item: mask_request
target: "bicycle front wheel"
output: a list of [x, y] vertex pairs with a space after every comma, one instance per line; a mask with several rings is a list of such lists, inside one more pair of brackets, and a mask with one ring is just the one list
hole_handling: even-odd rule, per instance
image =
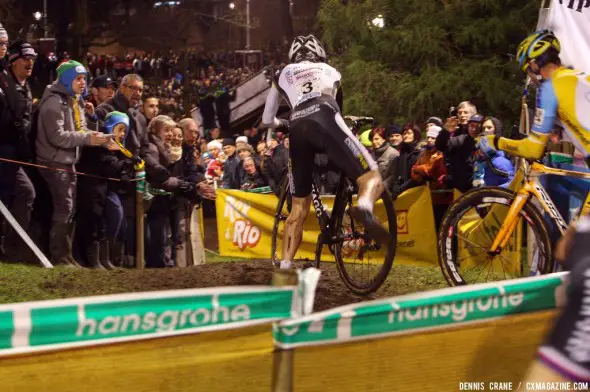
[[353, 219], [349, 211], [352, 206], [350, 200], [340, 215], [336, 217], [336, 231], [343, 239], [334, 245], [334, 254], [338, 271], [343, 281], [350, 290], [359, 295], [368, 295], [378, 290], [385, 281], [392, 267], [395, 256], [397, 237], [397, 227], [395, 211], [391, 195], [386, 190], [375, 204], [375, 214], [391, 234], [388, 243], [380, 245], [365, 234], [365, 230], [361, 223]]
[[504, 248], [494, 253], [489, 251], [504, 221], [508, 211], [516, 196], [514, 192], [498, 187], [485, 187], [467, 192], [454, 204], [449, 209], [443, 219], [438, 238], [439, 264], [442, 272], [449, 285], [456, 286], [545, 274], [553, 272], [553, 251], [547, 226], [540, 212], [529, 201], [525, 204], [518, 216], [508, 242]]

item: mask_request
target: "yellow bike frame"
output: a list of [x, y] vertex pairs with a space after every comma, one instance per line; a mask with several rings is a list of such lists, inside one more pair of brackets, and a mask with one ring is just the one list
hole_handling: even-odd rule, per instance
[[[575, 178], [586, 179], [590, 179], [590, 173], [579, 172], [548, 167], [538, 162], [532, 162], [532, 164], [525, 164], [521, 167], [524, 172], [524, 182], [517, 192], [516, 197], [512, 203], [505, 219], [489, 251], [495, 254], [505, 247], [518, 223], [519, 214], [526, 203], [533, 197], [538, 200], [542, 208], [556, 224], [562, 235], [564, 234], [567, 228], [567, 224], [558, 211], [555, 205], [540, 182], [540, 175], [546, 175], [565, 176]], [[590, 192], [588, 192], [581, 210], [580, 215], [590, 215]]]

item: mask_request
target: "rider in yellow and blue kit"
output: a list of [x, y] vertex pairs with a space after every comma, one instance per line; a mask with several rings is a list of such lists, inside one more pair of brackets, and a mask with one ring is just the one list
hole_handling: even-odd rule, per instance
[[480, 142], [483, 146], [490, 145], [498, 149], [507, 151], [514, 155], [531, 159], [540, 159], [544, 154], [546, 145], [549, 139], [549, 134], [553, 127], [556, 120], [560, 120], [575, 147], [588, 158], [590, 154], [590, 75], [580, 71], [569, 69], [563, 66], [559, 57], [561, 47], [559, 41], [550, 30], [541, 30], [532, 34], [523, 41], [518, 48], [517, 57], [520, 68], [529, 75], [534, 82], [540, 85], [537, 97], [537, 105], [532, 128], [528, 137], [522, 140], [513, 140], [495, 136], [489, 136], [482, 138]]

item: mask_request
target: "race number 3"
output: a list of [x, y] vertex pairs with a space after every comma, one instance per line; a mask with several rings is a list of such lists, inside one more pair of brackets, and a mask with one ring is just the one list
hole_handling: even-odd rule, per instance
[[311, 82], [307, 82], [303, 84], [301, 88], [302, 88], [301, 92], [304, 94], [306, 94], [310, 93], [313, 89], [313, 83]]

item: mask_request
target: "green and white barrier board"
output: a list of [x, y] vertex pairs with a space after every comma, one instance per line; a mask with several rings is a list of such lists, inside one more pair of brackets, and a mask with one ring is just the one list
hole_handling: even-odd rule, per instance
[[0, 305], [0, 356], [19, 353], [92, 345], [227, 329], [266, 323], [299, 316], [300, 303], [294, 287], [248, 286], [138, 293], [79, 298], [4, 305]]
[[336, 343], [394, 335], [487, 321], [514, 314], [551, 309], [561, 306], [565, 295], [567, 272], [563, 272], [545, 276], [519, 279], [500, 282], [445, 289], [345, 306], [293, 320], [284, 320], [274, 326], [274, 337], [276, 345], [285, 349], [294, 347]]

